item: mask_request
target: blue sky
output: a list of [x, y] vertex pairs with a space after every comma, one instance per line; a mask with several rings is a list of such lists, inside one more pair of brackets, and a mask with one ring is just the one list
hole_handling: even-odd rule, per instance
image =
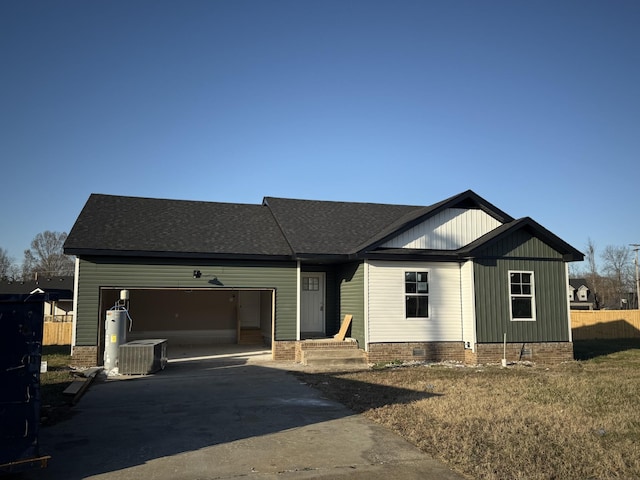
[[470, 188], [514, 217], [529, 216], [582, 251], [590, 237], [598, 248], [640, 242], [640, 3], [636, 1], [371, 1], [242, 1], [51, 1], [7, 0], [0, 2], [0, 206], [0, 245], [19, 263], [36, 234], [46, 230], [69, 231], [90, 193], [259, 204], [264, 196], [429, 205]]

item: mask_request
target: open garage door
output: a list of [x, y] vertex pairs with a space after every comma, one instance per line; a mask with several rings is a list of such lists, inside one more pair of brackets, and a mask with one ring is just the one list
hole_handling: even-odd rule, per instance
[[[270, 289], [245, 289], [205, 288], [201, 289], [185, 288], [127, 288], [129, 295], [128, 309], [132, 322], [131, 329], [127, 334], [127, 341], [156, 338], [167, 338], [169, 345], [192, 346], [213, 346], [224, 344], [271, 345], [271, 341], [274, 309], [274, 291]], [[104, 319], [106, 312], [117, 303], [122, 288], [102, 287], [101, 292], [101, 333], [104, 338]]]

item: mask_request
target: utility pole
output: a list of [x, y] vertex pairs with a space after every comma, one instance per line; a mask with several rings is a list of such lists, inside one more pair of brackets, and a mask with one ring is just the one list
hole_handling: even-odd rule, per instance
[[630, 246], [634, 247], [633, 250], [635, 253], [635, 257], [634, 261], [635, 265], [636, 292], [636, 297], [637, 307], [640, 311], [640, 280], [639, 273], [638, 256], [638, 252], [640, 249], [640, 244], [630, 244]]

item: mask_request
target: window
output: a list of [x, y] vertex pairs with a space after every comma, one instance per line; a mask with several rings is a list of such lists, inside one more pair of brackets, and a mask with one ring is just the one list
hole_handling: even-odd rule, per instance
[[319, 277], [304, 277], [302, 280], [302, 287], [303, 291], [319, 291], [320, 281]]
[[428, 271], [407, 271], [405, 274], [405, 298], [406, 318], [429, 318], [429, 296]]
[[534, 283], [534, 276], [533, 272], [527, 271], [509, 271], [510, 295], [510, 312], [512, 321], [535, 321], [535, 306]]

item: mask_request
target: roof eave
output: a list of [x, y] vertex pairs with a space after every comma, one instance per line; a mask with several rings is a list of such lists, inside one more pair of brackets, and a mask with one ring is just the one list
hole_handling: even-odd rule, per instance
[[360, 253], [358, 258], [381, 260], [405, 260], [428, 261], [436, 261], [441, 262], [445, 261], [454, 262], [462, 262], [466, 260], [461, 257], [457, 251], [449, 250], [434, 250], [412, 249], [383, 249], [379, 250], [373, 250]]
[[102, 256], [113, 257], [129, 257], [164, 258], [207, 259], [232, 260], [259, 260], [282, 261], [291, 261], [295, 259], [291, 255], [285, 254], [256, 254], [221, 252], [187, 252], [165, 251], [153, 251], [98, 249], [90, 249], [70, 248], [65, 250], [65, 254], [80, 257], [98, 257]]

